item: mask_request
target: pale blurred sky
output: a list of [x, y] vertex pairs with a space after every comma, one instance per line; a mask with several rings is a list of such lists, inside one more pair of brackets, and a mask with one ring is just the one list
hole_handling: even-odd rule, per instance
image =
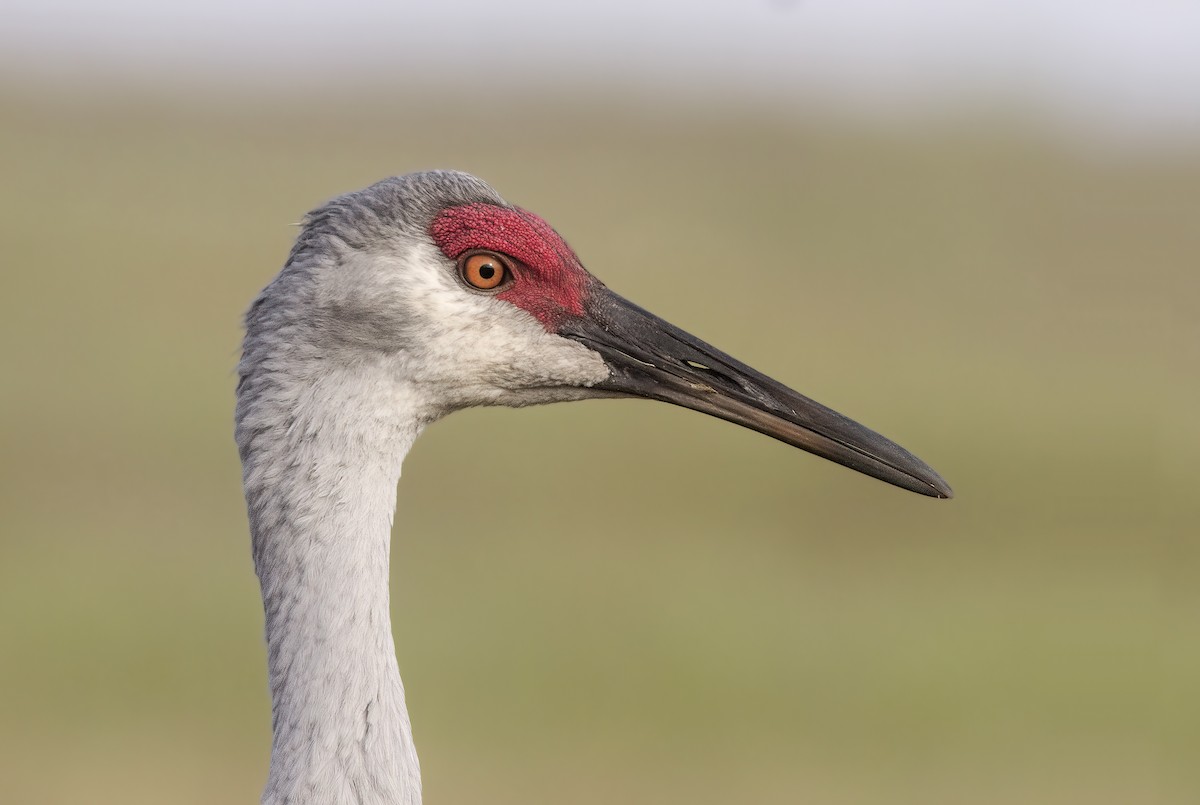
[[184, 81], [276, 90], [332, 83], [345, 87], [362, 78], [375, 86], [425, 87], [445, 81], [467, 82], [486, 92], [520, 92], [538, 84], [636, 86], [651, 96], [703, 98], [722, 91], [781, 104], [821, 101], [876, 114], [910, 115], [921, 110], [1008, 105], [1081, 130], [1122, 138], [1200, 139], [1200, 0], [695, 0], [684, 2], [621, 0], [587, 3], [540, 0], [447, 0], [439, 2], [168, 0], [6, 0], [0, 26], [0, 80], [148, 84]]

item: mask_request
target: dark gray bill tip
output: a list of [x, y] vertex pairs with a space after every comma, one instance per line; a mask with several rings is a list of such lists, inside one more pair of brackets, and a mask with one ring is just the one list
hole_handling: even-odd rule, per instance
[[912, 490], [930, 497], [941, 499], [951, 499], [955, 496], [953, 490], [947, 482], [930, 468], [927, 473], [923, 473], [919, 476], [912, 477], [922, 488]]

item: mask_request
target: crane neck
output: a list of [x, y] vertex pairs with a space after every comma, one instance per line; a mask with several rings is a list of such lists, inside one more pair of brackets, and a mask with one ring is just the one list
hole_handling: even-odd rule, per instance
[[401, 462], [424, 425], [405, 389], [361, 366], [301, 374], [263, 371], [244, 373], [239, 389], [238, 434], [256, 567], [264, 606], [273, 735], [270, 771], [262, 802], [266, 805], [339, 805], [343, 803], [421, 805], [420, 772], [396, 657], [389, 610], [390, 536]]

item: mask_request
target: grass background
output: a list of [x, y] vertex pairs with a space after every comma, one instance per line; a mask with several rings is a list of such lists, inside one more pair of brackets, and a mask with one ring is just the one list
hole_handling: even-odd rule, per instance
[[430, 802], [719, 803], [1182, 803], [1200, 800], [1196, 451], [1200, 441], [1200, 151], [1135, 157], [1083, 152], [1013, 126], [882, 131], [764, 112], [655, 108], [617, 97], [535, 98], [511, 108], [467, 98], [378, 95], [310, 107], [185, 97], [43, 97], [10, 88], [0, 94], [0, 367], [0, 802], [197, 803], [258, 801], [271, 740], [260, 605], [250, 562], [231, 419], [241, 311], [283, 262], [300, 215], [326, 198], [398, 172], [451, 166], [481, 174], [511, 200], [544, 214], [614, 290], [913, 449], [949, 479], [959, 497], [943, 503], [904, 493], [746, 431], [669, 406], [610, 401], [518, 411], [467, 411], [429, 429], [409, 456], [400, 488], [392, 577], [395, 630]]

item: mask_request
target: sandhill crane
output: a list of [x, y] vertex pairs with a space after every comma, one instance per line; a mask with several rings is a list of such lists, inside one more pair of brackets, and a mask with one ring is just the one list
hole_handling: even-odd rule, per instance
[[273, 729], [270, 769], [262, 801], [268, 805], [419, 805], [420, 773], [393, 643], [389, 610], [390, 537], [402, 460], [424, 426], [457, 409], [483, 405], [518, 406], [601, 397], [640, 397], [664, 401], [720, 417], [920, 494], [947, 499], [952, 490], [929, 466], [886, 438], [802, 396], [611, 292], [586, 270], [562, 238], [540, 217], [507, 203], [482, 180], [459, 172], [435, 171], [392, 178], [333, 200], [308, 215], [287, 262], [248, 311], [237, 393], [236, 427], [255, 563], [263, 598]]

